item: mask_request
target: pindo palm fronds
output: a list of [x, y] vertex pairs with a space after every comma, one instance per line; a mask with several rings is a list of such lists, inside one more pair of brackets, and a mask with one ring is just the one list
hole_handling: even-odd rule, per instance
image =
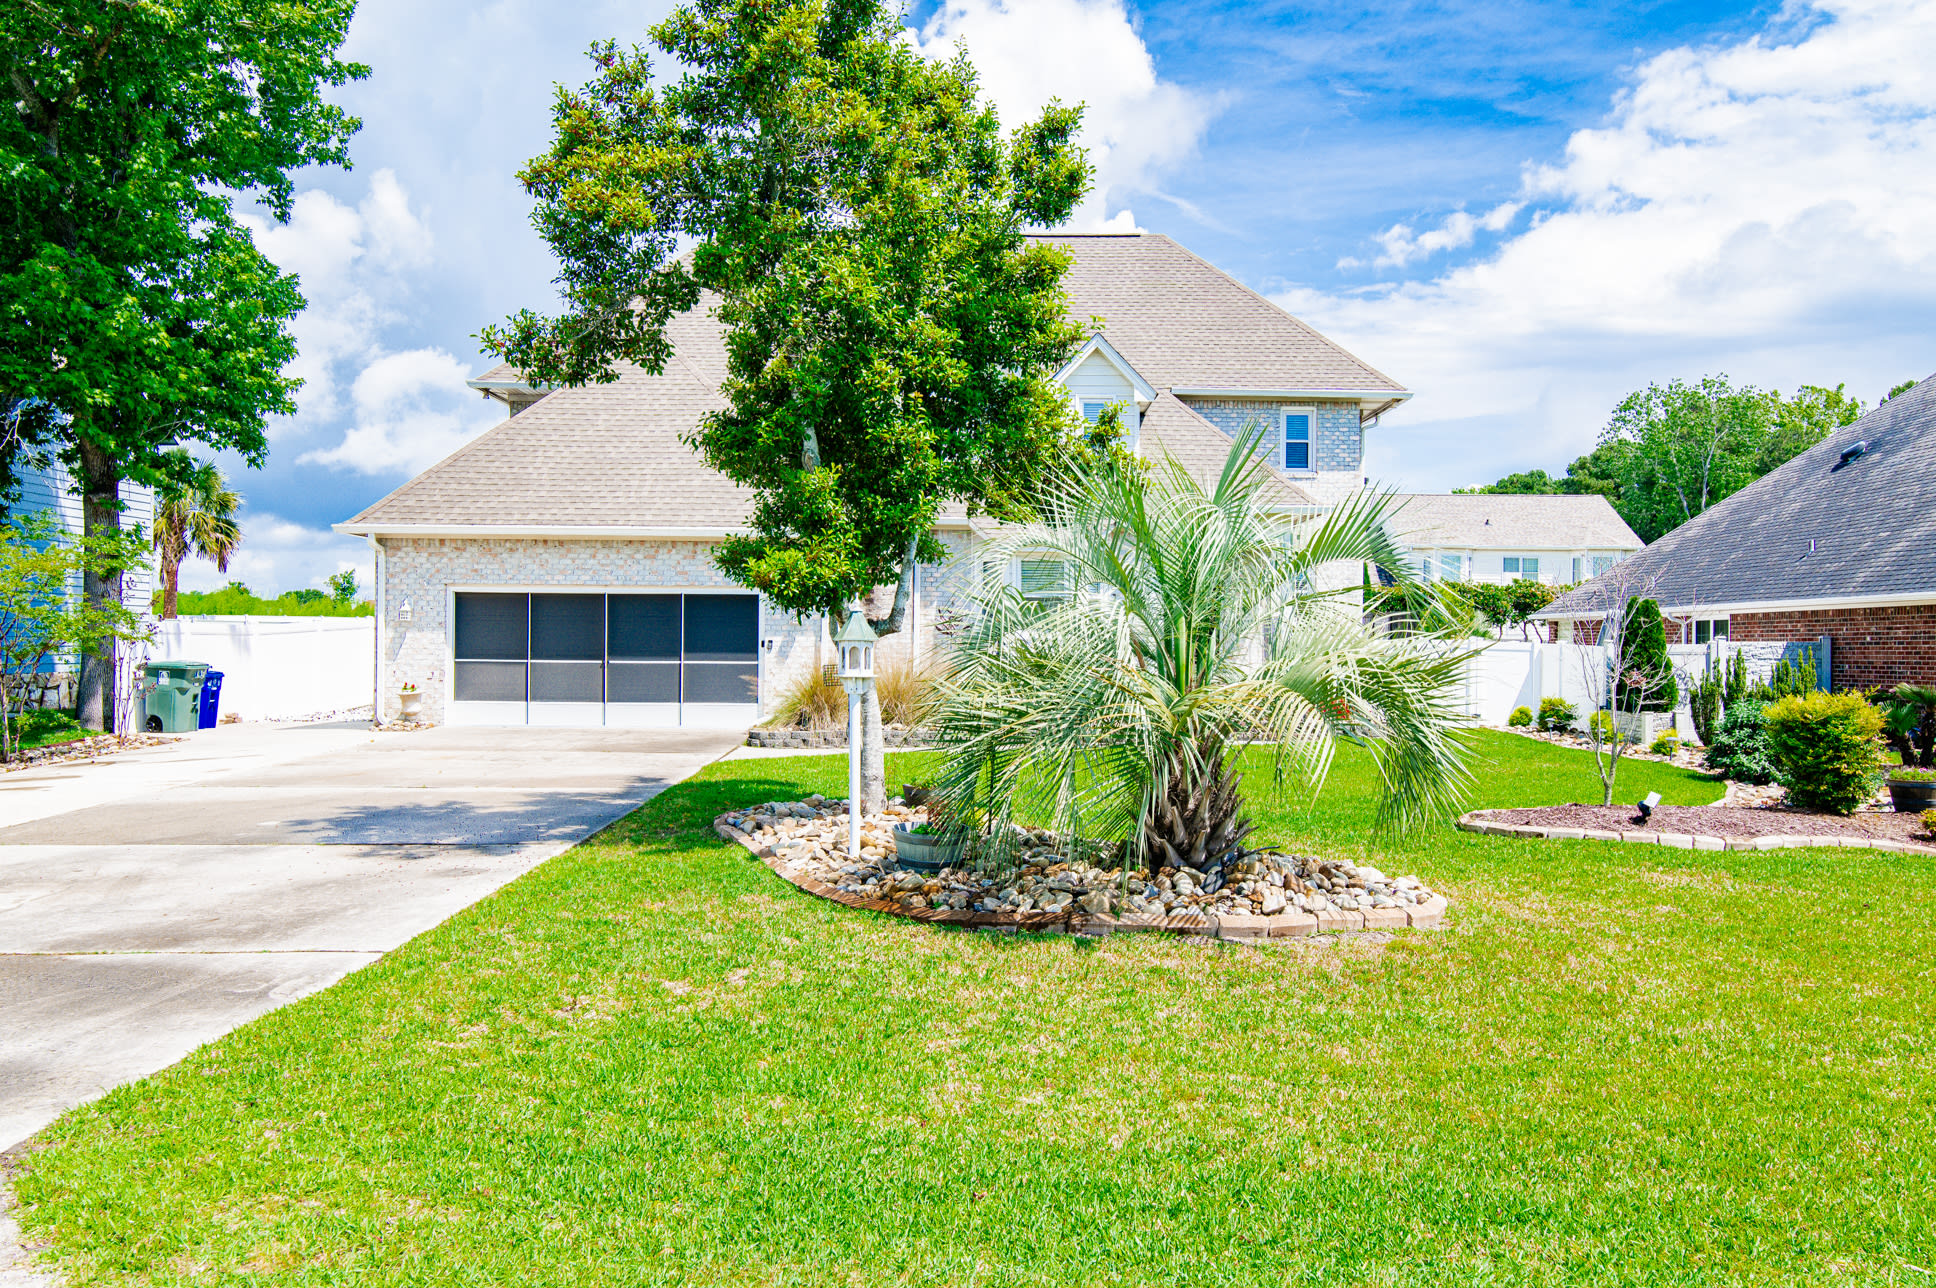
[[1247, 839], [1236, 758], [1246, 742], [1270, 743], [1273, 774], [1318, 789], [1340, 737], [1361, 741], [1384, 779], [1380, 824], [1406, 826], [1444, 816], [1468, 783], [1456, 696], [1467, 651], [1446, 631], [1393, 638], [1365, 625], [1361, 592], [1367, 566], [1392, 573], [1415, 603], [1434, 592], [1407, 580], [1406, 561], [1387, 530], [1390, 495], [1357, 495], [1318, 520], [1287, 515], [1258, 453], [1263, 435], [1252, 425], [1235, 441], [1219, 478], [1207, 489], [1171, 460], [1149, 473], [1108, 460], [1085, 463], [1058, 479], [1040, 500], [1038, 525], [1006, 531], [972, 556], [987, 570], [1023, 558], [1038, 572], [1060, 566], [1064, 594], [1027, 599], [990, 574], [981, 589], [979, 617], [963, 635], [938, 686], [936, 734], [947, 758], [934, 786], [961, 817], [989, 827], [999, 846], [1013, 817], [1052, 818], [1058, 832], [1129, 841], [1131, 854], [1149, 863], [1222, 861]]

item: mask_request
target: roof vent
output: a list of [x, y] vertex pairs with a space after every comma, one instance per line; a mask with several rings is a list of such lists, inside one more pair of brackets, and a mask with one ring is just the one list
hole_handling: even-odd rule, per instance
[[1838, 469], [1861, 457], [1867, 450], [1870, 443], [1866, 440], [1859, 440], [1841, 452], [1837, 464]]

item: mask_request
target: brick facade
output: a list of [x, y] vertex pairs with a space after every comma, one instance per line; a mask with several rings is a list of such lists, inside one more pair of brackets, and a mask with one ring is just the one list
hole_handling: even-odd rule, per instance
[[1808, 641], [1827, 635], [1831, 640], [1832, 684], [1837, 689], [1888, 686], [1903, 682], [1936, 683], [1936, 603], [1914, 605], [1824, 610], [1730, 614], [1730, 639], [1735, 642], [1766, 641]]
[[1363, 437], [1358, 404], [1237, 398], [1183, 398], [1184, 403], [1232, 438], [1254, 418], [1273, 431], [1267, 440], [1272, 446], [1272, 462], [1281, 465], [1283, 449], [1283, 414], [1291, 409], [1317, 408], [1312, 460], [1316, 470], [1310, 474], [1297, 473], [1286, 475], [1325, 506], [1334, 505], [1363, 487], [1362, 463]]
[[[702, 540], [389, 538], [382, 539], [382, 619], [379, 623], [381, 719], [390, 720], [398, 715], [398, 690], [406, 680], [421, 690], [421, 719], [442, 723], [450, 680], [449, 587], [737, 589], [712, 562], [712, 542]], [[762, 658], [762, 708], [807, 671], [833, 659], [832, 647], [823, 645], [823, 618], [800, 619], [762, 602], [761, 614]], [[935, 616], [956, 601], [946, 569], [924, 567], [919, 629], [887, 637], [876, 651], [877, 667], [903, 661], [917, 642], [923, 654], [931, 649]], [[966, 550], [965, 534], [940, 534], [952, 551]], [[892, 601], [892, 589], [877, 594], [878, 611], [885, 612]], [[400, 623], [403, 603], [410, 604], [410, 623]]]

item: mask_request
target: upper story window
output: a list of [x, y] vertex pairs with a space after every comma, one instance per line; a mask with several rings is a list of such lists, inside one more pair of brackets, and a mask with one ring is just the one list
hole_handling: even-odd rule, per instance
[[1307, 471], [1312, 469], [1312, 443], [1314, 435], [1315, 412], [1308, 410], [1286, 412], [1284, 422], [1284, 469], [1295, 471]]
[[1536, 557], [1527, 557], [1507, 556], [1502, 561], [1504, 573], [1526, 580], [1538, 580], [1540, 560]]
[[1097, 424], [1112, 403], [1106, 400], [1083, 399], [1081, 405], [1083, 417], [1089, 424]]

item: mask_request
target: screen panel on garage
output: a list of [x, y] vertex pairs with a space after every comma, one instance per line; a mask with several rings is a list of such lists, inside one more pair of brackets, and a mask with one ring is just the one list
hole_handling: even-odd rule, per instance
[[598, 703], [604, 702], [605, 595], [593, 593], [535, 593], [531, 595], [531, 643], [530, 701]]
[[690, 704], [752, 704], [758, 702], [758, 602], [753, 596], [692, 594], [685, 596], [683, 700]]
[[458, 701], [525, 702], [527, 695], [526, 661], [529, 642], [529, 598], [526, 594], [498, 593], [460, 593], [455, 596], [453, 698]]

